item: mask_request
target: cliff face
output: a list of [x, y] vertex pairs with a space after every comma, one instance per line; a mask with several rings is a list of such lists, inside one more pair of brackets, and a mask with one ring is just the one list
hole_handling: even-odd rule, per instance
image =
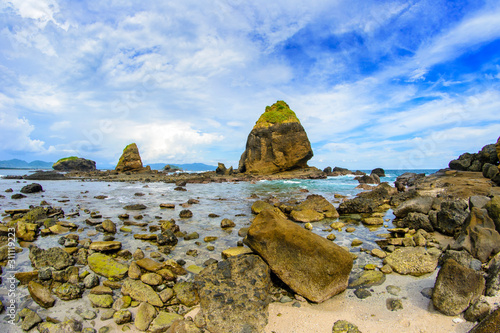
[[137, 145], [133, 143], [125, 147], [117, 165], [115, 170], [119, 172], [128, 172], [126, 171], [137, 172], [147, 170], [150, 168], [144, 168], [142, 162]]
[[241, 156], [239, 164], [239, 171], [252, 173], [265, 174], [280, 172], [295, 169], [307, 167], [307, 162], [313, 155], [312, 149], [306, 133], [295, 114], [284, 101], [279, 101], [270, 107], [266, 107], [266, 111], [261, 116], [250, 133], [247, 140], [245, 152]]

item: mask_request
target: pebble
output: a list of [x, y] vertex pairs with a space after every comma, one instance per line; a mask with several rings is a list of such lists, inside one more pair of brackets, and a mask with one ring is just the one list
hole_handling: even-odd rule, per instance
[[463, 319], [459, 318], [454, 318], [452, 321], [456, 324], [463, 323], [464, 321]]
[[401, 310], [403, 309], [403, 305], [401, 300], [399, 299], [390, 298], [386, 300], [386, 305], [388, 310], [393, 311]]
[[283, 303], [288, 303], [293, 301], [291, 297], [284, 295], [286, 296], [282, 296], [280, 299], [280, 302]]
[[364, 288], [359, 288], [354, 291], [354, 294], [360, 299], [364, 299], [370, 297], [372, 295], [370, 291]]
[[386, 289], [391, 295], [398, 296], [401, 291], [401, 288], [393, 285], [388, 285], [386, 288]]
[[351, 233], [355, 231], [357, 229], [353, 227], [349, 227], [345, 229], [345, 231]]

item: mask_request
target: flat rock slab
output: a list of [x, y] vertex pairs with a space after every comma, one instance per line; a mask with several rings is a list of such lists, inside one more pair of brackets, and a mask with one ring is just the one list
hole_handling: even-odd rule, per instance
[[122, 245], [122, 243], [118, 241], [97, 241], [91, 243], [89, 248], [92, 250], [99, 251], [112, 251], [121, 249]]
[[129, 296], [133, 299], [137, 301], [143, 302], [147, 302], [153, 306], [162, 307], [163, 303], [160, 298], [158, 294], [154, 291], [152, 287], [140, 281], [136, 280], [126, 280], [123, 285], [121, 290], [123, 295]]
[[434, 271], [438, 264], [438, 257], [430, 254], [427, 250], [421, 247], [410, 247], [406, 248], [400, 248], [387, 256], [384, 261], [385, 263], [389, 264], [394, 271], [400, 274], [407, 275], [420, 276]]
[[349, 252], [325, 238], [315, 234], [284, 218], [273, 210], [263, 210], [254, 220], [245, 239], [246, 244], [255, 252], [261, 256], [269, 265], [272, 271], [285, 283], [296, 292], [314, 302], [321, 302], [347, 289], [349, 275], [353, 265], [353, 259]]
[[45, 250], [35, 246], [30, 248], [29, 257], [33, 265], [38, 269], [45, 267], [52, 267], [57, 270], [61, 270], [71, 265], [73, 265], [74, 261], [72, 257], [65, 251], [59, 247], [50, 248]]
[[123, 279], [126, 275], [128, 271], [128, 266], [118, 262], [111, 257], [104, 254], [98, 253], [94, 253], [88, 257], [88, 264], [91, 270], [98, 274], [109, 278], [116, 279]]

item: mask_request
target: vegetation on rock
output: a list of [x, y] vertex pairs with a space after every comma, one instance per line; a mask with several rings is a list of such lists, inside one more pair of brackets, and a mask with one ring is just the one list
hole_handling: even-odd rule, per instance
[[65, 161], [76, 160], [79, 158], [76, 156], [69, 156], [71, 157], [67, 157], [59, 159], [55, 164], [60, 163]]
[[300, 123], [296, 115], [284, 101], [278, 101], [271, 106], [266, 106], [265, 112], [262, 114], [256, 123], [255, 127], [267, 127], [279, 123], [283, 123], [296, 122]]

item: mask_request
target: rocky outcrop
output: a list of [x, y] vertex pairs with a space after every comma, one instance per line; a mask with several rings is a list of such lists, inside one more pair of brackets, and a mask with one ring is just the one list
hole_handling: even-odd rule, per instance
[[61, 171], [96, 171], [96, 162], [88, 159], [80, 158], [74, 156], [63, 158], [57, 161], [52, 167], [54, 170]]
[[376, 168], [371, 171], [371, 175], [375, 175], [374, 174], [378, 176], [379, 177], [383, 177], [387, 176], [385, 174], [385, 170], [382, 168]]
[[270, 301], [269, 293], [272, 286], [269, 267], [258, 255], [241, 255], [236, 257], [232, 257], [207, 267], [195, 278], [200, 299], [201, 314], [205, 320], [207, 329], [211, 332], [263, 332], [268, 320], [268, 305]]
[[142, 161], [139, 152], [137, 145], [133, 143], [125, 147], [117, 165], [115, 170], [119, 172], [134, 172], [149, 171], [151, 167], [143, 167]]
[[255, 252], [259, 254], [269, 265], [272, 271], [285, 283], [292, 289], [299, 294], [314, 302], [321, 302], [345, 290], [348, 284], [348, 279], [353, 263], [353, 259], [347, 251], [323, 237], [315, 234], [284, 218], [272, 210], [264, 210], [254, 219], [245, 239], [245, 243]]
[[448, 259], [444, 264], [438, 274], [434, 288], [432, 298], [433, 305], [441, 312], [450, 316], [454, 316], [463, 312], [481, 296], [485, 287], [485, 279], [481, 274], [469, 268], [462, 266], [452, 259]]
[[480, 172], [483, 170], [483, 166], [486, 164], [499, 165], [499, 159], [496, 144], [490, 144], [485, 146], [477, 153], [465, 153], [460, 155], [458, 159], [450, 161], [449, 166], [450, 169], [462, 171], [471, 171]]
[[271, 106], [266, 107], [266, 110], [261, 116], [250, 133], [248, 137], [245, 150], [240, 159], [239, 166], [239, 172], [243, 172], [261, 174], [267, 174], [307, 167], [307, 161], [312, 158], [313, 152], [306, 133], [295, 114], [284, 101], [279, 101]]

